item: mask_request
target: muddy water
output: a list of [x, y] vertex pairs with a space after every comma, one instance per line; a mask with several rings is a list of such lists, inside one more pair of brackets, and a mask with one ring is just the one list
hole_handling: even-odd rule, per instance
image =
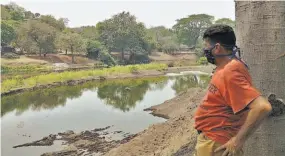
[[37, 91], [27, 92], [17, 95], [2, 97], [1, 102], [1, 125], [2, 129], [1, 136], [2, 141], [1, 152], [3, 156], [37, 156], [43, 153], [62, 149], [61, 142], [55, 142], [54, 145], [46, 147], [33, 147], [11, 148], [16, 145], [34, 141], [50, 134], [55, 134], [69, 130], [77, 132], [114, 125], [108, 130], [113, 131], [122, 131], [126, 133], [136, 133], [148, 127], [149, 125], [165, 121], [164, 119], [153, 116], [142, 110], [156, 104], [159, 104], [173, 97], [180, 92], [192, 87], [205, 87], [210, 79], [206, 76], [182, 75], [171, 76], [152, 78], [117, 80], [110, 80], [102, 82], [90, 82], [77, 86], [65, 86]]

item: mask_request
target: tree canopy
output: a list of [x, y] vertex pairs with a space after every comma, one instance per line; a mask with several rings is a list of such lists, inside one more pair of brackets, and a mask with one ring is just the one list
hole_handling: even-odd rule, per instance
[[173, 27], [177, 35], [180, 44], [181, 43], [187, 45], [190, 47], [195, 46], [197, 43], [198, 39], [205, 30], [206, 29], [213, 24], [214, 18], [213, 16], [205, 14], [193, 14], [195, 15], [191, 15], [185, 18], [178, 19], [176, 22], [177, 22]]
[[117, 51], [121, 52], [121, 59], [123, 60], [125, 59], [124, 55], [126, 51], [128, 53], [131, 55], [129, 61], [132, 61], [134, 55], [137, 54], [142, 54], [147, 55], [151, 50], [150, 38], [148, 38], [144, 24], [136, 21], [136, 17], [132, 15], [128, 12], [123, 12], [113, 16], [113, 17], [102, 22], [99, 22], [96, 26], [98, 32], [99, 38], [100, 41], [107, 47], [109, 51]]
[[[37, 54], [62, 52], [64, 49], [67, 55], [68, 50], [73, 56], [73, 53], [79, 53], [93, 59], [98, 59], [109, 64], [122, 63], [136, 63], [143, 62], [148, 60], [148, 56], [153, 51], [159, 51], [171, 54], [181, 50], [181, 48], [201, 48], [201, 36], [205, 29], [214, 24], [226, 24], [235, 27], [235, 22], [227, 18], [222, 18], [215, 21], [213, 16], [205, 14], [198, 14], [190, 15], [185, 18], [177, 19], [176, 23], [172, 28], [168, 28], [161, 26], [146, 28], [144, 23], [137, 21], [136, 17], [129, 12], [122, 12], [114, 15], [110, 18], [100, 22], [95, 25], [85, 26], [74, 28], [68, 27], [68, 18], [56, 18], [51, 15], [42, 15], [39, 13], [34, 13], [19, 6], [15, 3], [11, 3], [7, 5], [1, 5], [1, 28], [1, 42], [20, 49], [24, 53], [30, 53]], [[120, 58], [112, 58], [112, 52], [117, 52], [121, 53]]]
[[231, 26], [234, 30], [235, 28], [235, 21], [232, 20], [228, 18], [222, 18], [217, 20], [216, 19], [215, 24], [225, 24]]
[[2, 21], [1, 24], [1, 43], [4, 43], [9, 44], [14, 40], [16, 39], [16, 31], [14, 27], [6, 21]]

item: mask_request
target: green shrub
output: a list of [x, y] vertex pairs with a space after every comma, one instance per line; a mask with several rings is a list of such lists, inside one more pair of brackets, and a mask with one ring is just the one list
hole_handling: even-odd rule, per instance
[[205, 57], [200, 57], [198, 61], [197, 62], [198, 64], [203, 65], [207, 65], [208, 63], [207, 58]]
[[3, 58], [12, 59], [19, 59], [20, 57], [20, 56], [14, 53], [4, 53], [6, 54], [2, 55]]
[[43, 71], [47, 71], [51, 70], [51, 67], [40, 65], [24, 65], [20, 66], [1, 66], [1, 72], [4, 73], [8, 73], [12, 72], [10, 73], [17, 72], [34, 72]]
[[130, 68], [129, 68], [131, 73], [137, 73], [138, 71], [138, 67], [134, 66], [130, 66]]

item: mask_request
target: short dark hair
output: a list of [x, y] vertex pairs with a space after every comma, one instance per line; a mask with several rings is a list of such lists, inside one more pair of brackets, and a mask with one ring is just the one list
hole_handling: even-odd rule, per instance
[[232, 47], [236, 45], [236, 39], [235, 34], [233, 28], [227, 25], [221, 24], [218, 24], [211, 26], [204, 32], [203, 39], [209, 40], [208, 41], [212, 44], [219, 43], [224, 47], [227, 49], [232, 49]]

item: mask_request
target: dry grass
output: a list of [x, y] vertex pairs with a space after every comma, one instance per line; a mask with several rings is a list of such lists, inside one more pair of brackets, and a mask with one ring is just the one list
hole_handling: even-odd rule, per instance
[[197, 58], [196, 57], [195, 55], [191, 54], [175, 55], [171, 55], [160, 52], [154, 52], [149, 56], [151, 60], [156, 61], [171, 61], [186, 60], [193, 60], [195, 62]]
[[[38, 55], [30, 56], [28, 57], [31, 58], [40, 60], [44, 60], [50, 63], [64, 63], [71, 64], [72, 62], [72, 56], [70, 55], [54, 54], [47, 54], [46, 57], [39, 57]], [[92, 60], [87, 58], [83, 56], [74, 56], [74, 60], [75, 62], [73, 63], [78, 64], [86, 64], [95, 63], [99, 61]]]
[[[4, 66], [13, 66], [32, 65], [42, 65], [56, 63], [64, 63], [71, 64], [72, 62], [72, 57], [69, 55], [51, 54], [47, 54], [47, 56], [45, 57], [37, 55], [27, 56], [20, 56], [20, 58], [18, 59], [11, 59], [1, 58], [1, 65]], [[86, 65], [97, 63], [100, 61], [98, 61], [92, 60], [82, 56], [75, 56], [75, 64]]]
[[1, 65], [8, 66], [19, 66], [27, 64], [33, 64], [42, 65], [47, 64], [50, 62], [43, 60], [35, 59], [24, 56], [20, 56], [20, 58], [18, 59], [11, 59], [1, 58]]

